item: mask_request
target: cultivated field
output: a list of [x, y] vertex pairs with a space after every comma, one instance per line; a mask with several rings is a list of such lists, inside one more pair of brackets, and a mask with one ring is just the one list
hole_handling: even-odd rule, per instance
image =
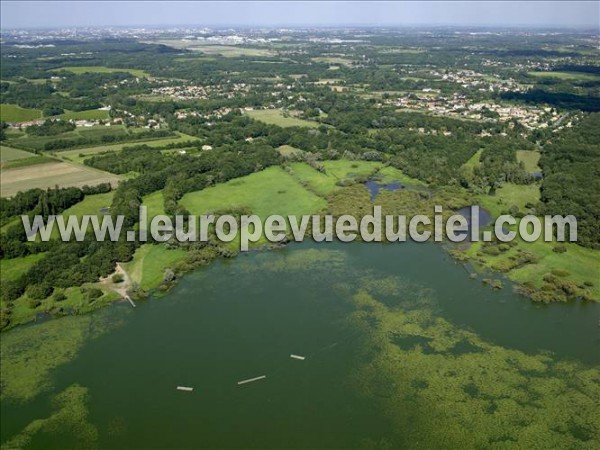
[[244, 112], [249, 116], [257, 120], [263, 121], [268, 124], [276, 125], [282, 127], [318, 127], [319, 125], [317, 122], [309, 121], [292, 117], [285, 117], [280, 109], [268, 109], [266, 110], [257, 110]]
[[37, 109], [32, 109], [22, 108], [16, 105], [6, 104], [0, 104], [0, 121], [9, 122], [21, 122], [39, 119], [42, 117], [42, 112]]
[[31, 156], [26, 157], [19, 159], [15, 159], [10, 161], [6, 161], [1, 163], [1, 168], [5, 171], [9, 169], [20, 168], [31, 166], [38, 165], [55, 162], [55, 159], [51, 158], [41, 155], [37, 155], [31, 154]]
[[28, 158], [36, 156], [29, 152], [5, 146], [0, 145], [0, 162], [5, 163], [3, 162], [18, 160]]
[[3, 170], [0, 185], [0, 196], [11, 196], [16, 194], [17, 192], [35, 188], [66, 187], [72, 186], [79, 187], [86, 185], [91, 186], [106, 182], [116, 185], [120, 180], [118, 176], [93, 169], [63, 162], [53, 162], [40, 165], [40, 164], [24, 167]]

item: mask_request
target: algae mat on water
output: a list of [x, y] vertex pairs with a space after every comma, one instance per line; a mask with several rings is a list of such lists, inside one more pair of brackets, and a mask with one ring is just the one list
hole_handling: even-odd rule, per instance
[[[453, 264], [439, 246], [426, 244], [379, 245], [362, 243], [321, 245], [304, 243], [269, 252], [254, 252], [191, 272], [162, 300], [139, 304], [137, 308], [110, 308], [87, 317], [102, 317], [101, 325], [132, 311], [127, 324], [90, 341], [85, 338], [85, 317], [74, 318], [79, 327], [46, 333], [54, 345], [44, 346], [31, 334], [6, 334], [17, 342], [3, 343], [2, 350], [22, 352], [7, 372], [11, 381], [2, 393], [21, 397], [39, 384], [55, 391], [9, 408], [4, 400], [2, 441], [5, 448], [217, 448], [272, 448], [465, 449], [469, 448], [583, 449], [599, 447], [600, 362], [595, 349], [597, 305], [538, 307], [507, 289], [495, 291], [470, 278], [462, 266]], [[78, 356], [57, 370], [50, 351], [64, 345]], [[236, 381], [266, 374], [265, 381], [240, 388]], [[176, 391], [177, 385], [194, 386], [193, 394]], [[33, 376], [27, 375], [24, 363], [37, 367]], [[72, 349], [62, 341], [68, 337], [80, 346]], [[302, 362], [290, 359], [290, 353], [307, 356]], [[38, 408], [40, 398], [50, 406]]]
[[[587, 367], [574, 362], [556, 360], [551, 354], [529, 354], [486, 342], [474, 333], [456, 326], [434, 313], [432, 309], [422, 306], [427, 303], [425, 294], [410, 308], [387, 305], [379, 299], [385, 294], [372, 279], [372, 288], [361, 288], [352, 296], [357, 309], [349, 320], [353, 328], [363, 329], [365, 363], [352, 377], [358, 389], [367, 396], [379, 397], [381, 405], [399, 433], [394, 440], [394, 448], [428, 449], [461, 448], [596, 449], [600, 444], [600, 370], [596, 367]], [[388, 292], [394, 286], [394, 280], [380, 280]]]
[[69, 448], [93, 449], [97, 447], [98, 431], [88, 420], [89, 413], [87, 408], [88, 390], [80, 385], [71, 385], [52, 399], [53, 413], [46, 418], [34, 420], [19, 433], [1, 446], [1, 450], [11, 450], [25, 448], [34, 440], [39, 433], [69, 435]]
[[120, 317], [113, 317], [110, 321], [106, 320], [111, 310], [106, 308], [93, 315], [73, 316], [57, 319], [49, 320], [42, 323], [22, 327], [3, 334], [0, 344], [1, 351], [0, 355], [1, 369], [0, 399], [4, 402], [12, 402], [23, 403], [31, 400], [41, 393], [49, 390], [53, 387], [51, 375], [54, 370], [73, 359], [86, 342], [123, 323], [124, 316], [130, 311], [126, 309], [119, 311]]

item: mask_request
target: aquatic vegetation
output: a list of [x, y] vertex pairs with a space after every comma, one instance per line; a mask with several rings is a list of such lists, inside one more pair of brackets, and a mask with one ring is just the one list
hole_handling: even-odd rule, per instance
[[328, 273], [332, 274], [332, 271], [345, 269], [347, 253], [338, 250], [320, 249], [312, 248], [314, 249], [296, 250], [289, 252], [285, 251], [280, 253], [275, 257], [269, 253], [258, 254], [252, 261], [244, 260], [240, 261], [240, 270], [243, 272], [270, 271], [275, 272], [288, 272], [293, 273], [306, 271], [317, 272], [322, 269], [323, 265], [326, 265]]
[[55, 412], [45, 419], [36, 419], [29, 424], [18, 434], [2, 445], [2, 450], [12, 450], [24, 448], [40, 433], [68, 435], [70, 439], [70, 448], [80, 448], [91, 449], [97, 447], [98, 435], [98, 429], [88, 421], [88, 389], [78, 385], [72, 385], [54, 397], [52, 402]]
[[57, 320], [52, 320], [26, 327], [21, 327], [3, 335], [0, 344], [1, 353], [0, 358], [2, 373], [0, 388], [0, 397], [2, 401], [26, 402], [52, 387], [51, 374], [53, 370], [73, 359], [87, 340], [96, 337], [123, 322], [124, 316], [128, 310], [120, 311], [119, 318], [113, 318], [109, 321], [102, 318], [106, 317], [106, 312], [99, 312], [94, 315], [88, 315], [67, 317]]
[[[401, 445], [412, 448], [597, 448], [600, 442], [600, 368], [583, 366], [576, 362], [560, 361], [548, 354], [530, 354], [485, 342], [474, 333], [458, 327], [434, 314], [430, 308], [389, 307], [372, 293], [378, 290], [363, 288], [354, 293], [353, 301], [357, 309], [349, 318], [349, 325], [364, 331], [363, 362], [351, 378], [366, 396], [377, 396], [397, 431], [397, 438]], [[401, 297], [413, 297], [412, 291], [403, 291]], [[378, 283], [371, 281], [366, 286], [377, 287]]]

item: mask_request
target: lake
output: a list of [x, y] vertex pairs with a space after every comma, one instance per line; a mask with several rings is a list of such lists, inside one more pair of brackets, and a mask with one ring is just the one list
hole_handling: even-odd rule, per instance
[[[135, 310], [121, 303], [95, 313], [85, 327], [111, 324], [110, 330], [85, 340], [72, 359], [49, 373], [53, 388], [22, 404], [6, 399], [2, 404], [2, 444], [6, 444], [35, 419], [52, 416], [46, 428], [28, 427], [26, 448], [65, 448], [81, 445], [104, 448], [427, 448], [443, 439], [451, 449], [480, 446], [504, 440], [521, 444], [545, 435], [549, 447], [558, 442], [566, 448], [592, 448], [597, 440], [598, 386], [600, 375], [600, 305], [583, 303], [538, 305], [513, 292], [510, 282], [503, 280], [505, 289], [495, 291], [473, 278], [437, 244], [304, 243], [269, 252], [252, 252], [187, 273], [169, 293], [140, 302]], [[8, 332], [11, 340], [26, 340], [32, 326]], [[78, 407], [61, 407], [55, 396], [66, 391], [64, 403]], [[76, 385], [87, 393], [80, 399], [70, 387]], [[266, 378], [242, 385], [238, 381], [261, 376]], [[177, 386], [193, 387], [193, 392], [178, 391]], [[291, 359], [290, 354], [305, 356], [305, 360]], [[73, 321], [69, 316], [52, 322]]]

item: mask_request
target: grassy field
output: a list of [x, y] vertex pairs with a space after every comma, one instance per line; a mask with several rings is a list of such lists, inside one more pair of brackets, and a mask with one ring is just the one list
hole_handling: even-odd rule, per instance
[[[63, 141], [73, 141], [82, 138], [93, 140], [98, 143], [78, 146], [65, 151], [65, 154], [75, 154], [88, 148], [97, 148], [110, 147], [118, 145], [123, 146], [131, 146], [153, 142], [157, 143], [153, 145], [166, 145], [170, 143], [178, 142], [182, 139], [191, 140], [197, 140], [197, 138], [179, 133], [175, 136], [171, 137], [157, 137], [151, 136], [139, 137], [137, 135], [146, 130], [139, 128], [126, 130], [123, 126], [117, 125], [105, 126], [99, 125], [90, 127], [80, 127], [74, 130], [54, 136], [34, 136], [24, 135], [16, 136], [3, 142], [8, 146], [24, 150], [38, 152], [46, 151], [46, 144], [50, 143], [59, 139]], [[129, 139], [125, 142], [103, 145], [99, 144], [104, 136], [110, 136], [117, 139]], [[61, 153], [59, 148], [56, 153]]]
[[0, 162], [12, 161], [29, 158], [36, 156], [34, 154], [29, 152], [1, 145], [0, 146]]
[[286, 157], [294, 155], [300, 153], [302, 153], [302, 150], [296, 148], [289, 145], [283, 145], [278, 148], [279, 153], [283, 156], [287, 156]]
[[[512, 280], [521, 283], [529, 283], [538, 288], [544, 285], [544, 276], [557, 269], [567, 270], [567, 274], [563, 277], [567, 280], [573, 281], [579, 285], [585, 282], [593, 282], [594, 286], [588, 288], [594, 299], [600, 301], [600, 285], [598, 281], [599, 261], [599, 251], [582, 247], [572, 243], [563, 243], [566, 249], [566, 253], [557, 253], [552, 250], [556, 244], [551, 242], [545, 242], [541, 239], [535, 242], [527, 242], [517, 239], [516, 244], [509, 250], [498, 255], [491, 255], [481, 251], [483, 246], [481, 242], [474, 243], [467, 251], [467, 255], [485, 267], [503, 272]], [[537, 260], [534, 264], [527, 264], [507, 270], [505, 269], [513, 267], [513, 261], [520, 252], [528, 252], [535, 256]]]
[[67, 71], [75, 74], [94, 73], [92, 72], [100, 73], [104, 73], [125, 72], [137, 77], [147, 77], [150, 75], [143, 70], [136, 69], [122, 68], [110, 68], [103, 66], [72, 66], [68, 67], [63, 67], [56, 69], [51, 70], [54, 72]]
[[22, 108], [16, 105], [6, 104], [0, 104], [0, 121], [11, 122], [24, 122], [39, 119], [43, 116], [41, 110], [36, 109], [32, 109]]
[[356, 179], [361, 179], [373, 176], [373, 178], [382, 183], [386, 183], [399, 182], [407, 185], [416, 186], [425, 186], [425, 184], [419, 180], [414, 179], [407, 176], [401, 171], [392, 167], [386, 167], [381, 162], [337, 160], [335, 161], [324, 161], [322, 164], [325, 169], [324, 173], [318, 171], [305, 163], [294, 163], [290, 164], [293, 177], [308, 189], [320, 196], [325, 197], [338, 188], [338, 183], [343, 183], [352, 182]]
[[291, 117], [285, 117], [280, 109], [269, 109], [267, 110], [257, 110], [244, 112], [246, 114], [254, 119], [259, 120], [268, 124], [276, 125], [282, 127], [318, 127], [319, 123]]
[[378, 162], [364, 161], [337, 160], [333, 161], [324, 161], [323, 164], [327, 174], [338, 180], [343, 180], [349, 178], [366, 177], [378, 169], [382, 169], [384, 167], [382, 163]]
[[74, 215], [78, 217], [85, 215], [97, 215], [101, 216], [105, 213], [101, 211], [104, 208], [108, 208], [111, 206], [115, 191], [100, 194], [88, 195], [80, 202], [65, 210], [62, 215], [66, 217], [70, 215]]
[[93, 139], [100, 139], [104, 136], [110, 135], [117, 137], [124, 137], [130, 133], [122, 126], [95, 126], [93, 127], [77, 128], [77, 129], [54, 136], [34, 136], [26, 135], [5, 141], [6, 145], [16, 148], [38, 152], [45, 150], [45, 145], [58, 139], [66, 141], [75, 140], [83, 137]]
[[[180, 204], [187, 208], [191, 214], [199, 215], [205, 213], [230, 211], [236, 209], [244, 208], [264, 219], [271, 215], [280, 215], [285, 217], [289, 215], [299, 216], [317, 213], [327, 205], [326, 200], [310, 190], [303, 187], [301, 183], [293, 176], [280, 167], [270, 167], [265, 170], [199, 191], [187, 194], [180, 200]], [[234, 252], [240, 250], [240, 233], [228, 245], [229, 249]], [[264, 234], [257, 243], [249, 246], [259, 246], [267, 243]]]
[[263, 218], [274, 214], [287, 215], [294, 214], [298, 215], [314, 213], [326, 206], [325, 200], [303, 188], [293, 177], [280, 167], [271, 167], [262, 171], [199, 191], [186, 194], [179, 202], [193, 214], [199, 214], [216, 211], [244, 207]]
[[580, 72], [561, 72], [559, 71], [555, 72], [543, 71], [537, 72], [533, 71], [528, 73], [529, 76], [540, 78], [555, 78], [563, 80], [591, 81], [600, 80], [600, 76], [593, 74], [584, 73]]
[[314, 84], [321, 85], [328, 85], [333, 84], [333, 85], [341, 83], [343, 80], [339, 78], [323, 78], [325, 79], [320, 79]]
[[51, 162], [43, 165], [42, 169], [40, 165], [35, 165], [24, 167], [2, 170], [1, 186], [1, 196], [12, 196], [18, 192], [34, 188], [41, 188], [43, 189], [56, 186], [65, 187], [73, 186], [80, 187], [86, 185], [91, 186], [106, 182], [110, 182], [114, 187], [121, 180], [118, 176], [97, 170], [73, 164], [62, 162]]
[[331, 176], [327, 175], [316, 170], [307, 164], [298, 162], [290, 164], [292, 171], [292, 176], [308, 189], [318, 195], [324, 197], [336, 189], [336, 184], [337, 180]]
[[165, 269], [171, 267], [176, 263], [184, 259], [186, 255], [186, 251], [178, 249], [168, 250], [162, 245], [143, 244], [136, 252], [132, 261], [122, 265], [132, 281], [138, 283], [142, 289], [147, 290], [157, 287], [163, 279]]
[[143, 197], [142, 203], [147, 207], [148, 219], [158, 215], [165, 215], [164, 206], [164, 197], [162, 191], [158, 191]]
[[20, 159], [16, 159], [11, 161], [7, 161], [2, 163], [1, 167], [3, 171], [10, 169], [26, 167], [43, 164], [51, 163], [56, 161], [55, 159], [46, 156], [30, 154], [31, 156]]
[[233, 46], [201, 43], [197, 41], [176, 39], [164, 39], [154, 43], [161, 44], [180, 49], [186, 49], [192, 51], [202, 52], [204, 54], [212, 56], [235, 57], [249, 56], [253, 57], [268, 56], [273, 56], [277, 53], [267, 48], [250, 48], [238, 46]]
[[97, 146], [63, 151], [54, 153], [50, 152], [55, 156], [66, 161], [71, 161], [82, 165], [84, 160], [95, 154], [99, 154], [105, 152], [119, 152], [125, 147], [129, 147], [137, 145], [146, 145], [150, 147], [160, 147], [175, 143], [192, 140], [197, 140], [197, 138], [179, 132], [179, 137], [173, 137], [139, 141], [126, 143]]
[[486, 195], [480, 196], [480, 205], [490, 211], [492, 215], [496, 217], [507, 212], [510, 207], [514, 205], [518, 207], [520, 211], [526, 212], [525, 204], [530, 203], [535, 204], [539, 202], [540, 194], [539, 185], [535, 184], [525, 185], [518, 185], [510, 183], [506, 183], [497, 189], [494, 196]]
[[246, 48], [238, 46], [212, 45], [202, 45], [200, 46], [196, 46], [189, 48], [192, 50], [201, 52], [208, 55], [220, 55], [226, 57], [231, 57], [252, 56], [256, 57], [265, 56], [274, 56], [276, 53], [268, 49], [258, 48]]
[[[76, 216], [80, 218], [84, 215], [95, 215], [102, 217], [104, 214], [101, 209], [110, 207], [115, 192], [113, 191], [107, 193], [91, 195], [87, 195], [82, 201], [63, 211], [61, 215], [64, 217], [66, 221], [69, 216]], [[52, 238], [59, 238], [59, 232], [57, 228], [53, 228]]]
[[386, 166], [381, 168], [376, 176], [377, 180], [383, 183], [388, 183], [399, 182], [407, 186], [425, 187], [427, 185], [423, 181], [410, 177], [404, 173], [400, 170], [390, 166]]
[[466, 174], [472, 174], [475, 168], [479, 166], [480, 164], [480, 159], [482, 152], [483, 154], [483, 149], [480, 149], [466, 162], [463, 164], [462, 169]]
[[[51, 296], [41, 301], [41, 305], [34, 309], [29, 304], [29, 299], [26, 294], [14, 301], [14, 306], [12, 310], [10, 327], [31, 322], [34, 320], [38, 313], [47, 311], [51, 311], [55, 308], [61, 308], [71, 314], [76, 315], [84, 314], [100, 308], [120, 299], [120, 295], [111, 290], [105, 289], [98, 283], [93, 283], [78, 287], [71, 287], [64, 290], [66, 299], [58, 302]], [[103, 290], [103, 295], [90, 303], [86, 296], [82, 291], [90, 287], [97, 288]]]
[[104, 120], [109, 119], [109, 110], [92, 109], [94, 110], [74, 111], [67, 112], [59, 116], [62, 120]]
[[30, 267], [44, 256], [44, 253], [39, 253], [37, 254], [9, 259], [0, 259], [0, 280], [2, 283], [14, 280], [18, 278], [27, 271]]
[[[538, 288], [544, 284], [544, 276], [557, 269], [564, 269], [568, 271], [564, 279], [576, 282], [579, 286], [587, 281], [593, 282], [595, 286], [588, 288], [594, 298], [600, 300], [600, 285], [598, 281], [598, 275], [600, 268], [598, 251], [581, 247], [573, 243], [564, 243], [567, 252], [557, 253], [552, 250], [557, 243], [545, 242], [541, 239], [531, 243], [517, 239], [514, 246], [508, 250], [499, 254], [489, 254], [482, 251], [483, 246], [481, 242], [473, 243], [465, 254], [485, 267], [504, 272], [511, 280], [521, 283], [529, 283]], [[506, 183], [496, 191], [496, 196], [485, 195], [479, 198], [480, 205], [490, 211], [495, 218], [506, 211], [513, 205], [517, 206], [522, 212], [526, 212], [525, 204], [529, 203], [536, 204], [540, 197], [539, 186], [535, 184], [529, 185], [518, 185]], [[528, 252], [535, 256], [537, 262], [514, 267], [518, 256], [523, 252]]]
[[348, 66], [352, 64], [352, 60], [340, 57], [334, 56], [318, 56], [320, 57], [316, 57], [310, 58], [315, 62], [333, 64], [344, 65], [348, 65]]
[[541, 154], [537, 151], [517, 150], [517, 160], [523, 163], [525, 170], [531, 173], [541, 172], [541, 169], [538, 164]]

